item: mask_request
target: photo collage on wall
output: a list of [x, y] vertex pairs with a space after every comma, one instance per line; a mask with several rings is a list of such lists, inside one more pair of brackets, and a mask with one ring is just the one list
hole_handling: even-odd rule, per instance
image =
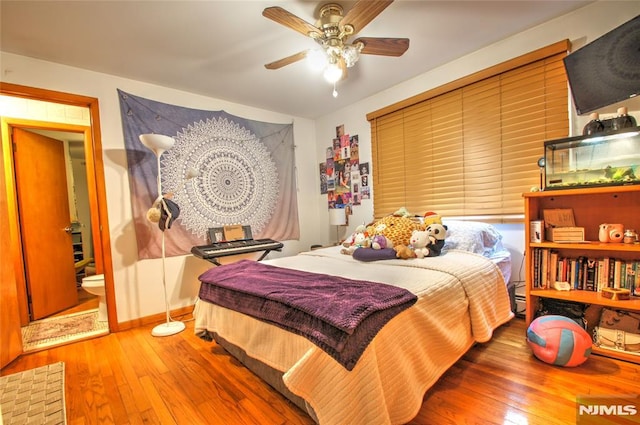
[[347, 208], [347, 214], [351, 215], [351, 208], [355, 205], [360, 205], [362, 199], [370, 199], [370, 175], [369, 163], [359, 163], [359, 144], [358, 135], [350, 136], [344, 132], [344, 125], [336, 126], [336, 136], [333, 140], [332, 145], [326, 148], [326, 161], [319, 164], [321, 187], [321, 194], [327, 194], [329, 208]]

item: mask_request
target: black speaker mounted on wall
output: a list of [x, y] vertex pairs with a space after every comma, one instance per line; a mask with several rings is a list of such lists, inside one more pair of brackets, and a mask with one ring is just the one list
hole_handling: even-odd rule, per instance
[[564, 64], [575, 107], [578, 114], [584, 114], [640, 94], [640, 14], [634, 18], [565, 57]]

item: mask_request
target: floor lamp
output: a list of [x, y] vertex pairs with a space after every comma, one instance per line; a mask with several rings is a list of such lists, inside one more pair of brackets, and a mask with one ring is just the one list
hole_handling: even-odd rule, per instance
[[[161, 249], [162, 247], [162, 279], [164, 291], [166, 314], [166, 322], [156, 326], [152, 330], [152, 336], [168, 336], [176, 334], [184, 330], [186, 325], [182, 322], [172, 320], [170, 316], [169, 302], [167, 293], [166, 274], [165, 233], [162, 229]], [[172, 137], [156, 134], [143, 134], [138, 137], [142, 143], [156, 155], [157, 165], [157, 185], [158, 197], [162, 197], [163, 194], [161, 186], [161, 173], [160, 158], [163, 152], [169, 149], [174, 145], [175, 141]]]
[[347, 224], [346, 217], [346, 213], [345, 209], [341, 208], [334, 208], [329, 210], [329, 219], [330, 225], [336, 226], [336, 234], [337, 238], [336, 245], [340, 244], [339, 230], [339, 226], [343, 226]]

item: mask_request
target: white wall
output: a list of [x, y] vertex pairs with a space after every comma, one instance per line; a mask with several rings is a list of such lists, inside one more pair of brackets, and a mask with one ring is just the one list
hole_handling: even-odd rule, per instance
[[[312, 244], [328, 240], [328, 224], [326, 235], [317, 222], [322, 220], [316, 192], [318, 187], [316, 173], [304, 173], [299, 170], [318, 170], [315, 158], [315, 124], [311, 120], [284, 115], [127, 79], [33, 59], [0, 51], [1, 74], [5, 82], [99, 98], [103, 153], [115, 289], [116, 307], [119, 323], [163, 312], [165, 307], [162, 287], [161, 260], [137, 260], [137, 251], [131, 206], [127, 167], [117, 89], [161, 102], [206, 110], [224, 110], [231, 114], [254, 120], [279, 123], [294, 123], [294, 140], [296, 144], [296, 160], [301, 237], [300, 241], [286, 241], [282, 253], [272, 252], [269, 258], [294, 254], [307, 249]], [[193, 305], [199, 288], [197, 276], [213, 265], [205, 261], [186, 255], [167, 259], [167, 286], [172, 309]], [[1, 113], [6, 116], [56, 122], [68, 122], [67, 113], [47, 112], [48, 107], [20, 101], [6, 106]]]
[[[566, 39], [572, 40], [573, 49], [581, 47], [629, 20], [640, 13], [640, 2], [622, 1], [606, 1], [594, 3], [571, 13], [494, 44], [386, 90], [357, 103], [316, 120], [316, 152], [321, 161], [332, 138], [337, 125], [344, 124], [346, 133], [359, 135], [360, 162], [371, 162], [371, 141], [370, 126], [366, 119], [366, 114], [465, 76], [559, 41]], [[504, 237], [504, 244], [513, 254], [512, 280], [523, 281], [522, 268], [524, 245], [524, 228], [522, 224], [497, 225]], [[362, 205], [354, 207], [354, 214], [346, 233], [351, 233], [359, 223], [371, 221], [373, 214], [372, 200], [364, 200]], [[573, 108], [570, 117], [572, 135], [581, 134], [583, 126], [589, 121], [588, 115], [577, 117]], [[630, 112], [640, 123], [640, 97], [632, 101], [620, 103], [629, 107]], [[618, 104], [600, 110], [601, 119], [614, 117]], [[542, 142], [539, 154], [544, 155]], [[375, 186], [371, 192], [375, 197]], [[425, 213], [419, 211], [411, 213]]]

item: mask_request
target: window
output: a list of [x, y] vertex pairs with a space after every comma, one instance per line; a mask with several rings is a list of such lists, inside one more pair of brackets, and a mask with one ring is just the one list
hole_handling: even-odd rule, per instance
[[522, 193], [539, 184], [537, 161], [544, 153], [543, 144], [545, 140], [567, 137], [569, 128], [568, 113], [568, 87], [563, 61], [570, 44], [565, 40], [403, 101], [367, 115], [367, 119], [371, 122], [374, 202], [374, 216], [379, 219], [405, 205], [410, 212], [420, 214], [430, 210], [446, 216], [491, 216], [496, 218], [523, 213]]

